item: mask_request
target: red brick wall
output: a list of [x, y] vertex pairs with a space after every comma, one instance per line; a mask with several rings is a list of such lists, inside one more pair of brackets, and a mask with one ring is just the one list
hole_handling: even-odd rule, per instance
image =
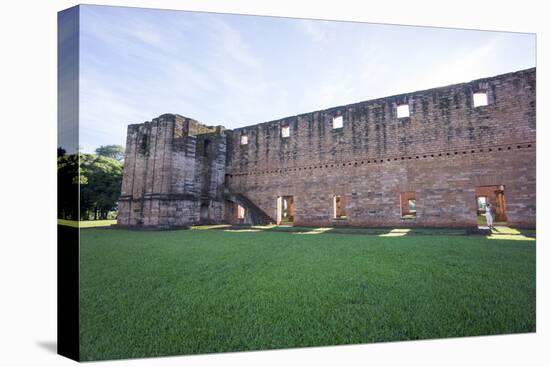
[[[534, 227], [536, 210], [535, 153], [535, 68], [522, 71], [451, 86], [410, 93], [323, 110], [234, 130], [228, 133], [227, 152], [227, 184], [232, 192], [244, 194], [271, 216], [276, 217], [276, 196], [294, 195], [295, 225], [329, 225], [334, 223], [332, 195], [345, 193], [347, 224], [375, 226], [474, 226], [476, 222], [476, 186], [505, 184], [508, 221], [511, 225]], [[418, 218], [412, 220], [401, 220], [400, 192], [415, 191]], [[473, 108], [472, 94], [480, 90], [487, 91], [489, 105]], [[397, 119], [396, 106], [403, 103], [409, 104], [411, 115], [407, 118]], [[332, 117], [342, 115], [345, 127], [332, 130]], [[281, 138], [280, 127], [288, 124], [291, 130], [289, 138]], [[243, 129], [248, 133], [248, 144], [241, 146], [239, 142]]]

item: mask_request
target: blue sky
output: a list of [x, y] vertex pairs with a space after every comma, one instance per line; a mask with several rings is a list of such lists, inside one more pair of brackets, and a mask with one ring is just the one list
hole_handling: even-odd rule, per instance
[[478, 31], [280, 18], [99, 6], [81, 6], [80, 21], [80, 147], [90, 153], [99, 145], [114, 144], [124, 145], [127, 125], [147, 121], [164, 113], [178, 113], [208, 124], [234, 128], [349, 103], [456, 83], [518, 70], [535, 66], [535, 36], [530, 34]]

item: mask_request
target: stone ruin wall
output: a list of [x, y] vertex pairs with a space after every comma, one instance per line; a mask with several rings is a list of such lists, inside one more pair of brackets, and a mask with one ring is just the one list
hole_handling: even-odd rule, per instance
[[[460, 227], [476, 225], [476, 186], [504, 185], [508, 224], [533, 228], [536, 222], [535, 93], [536, 72], [535, 68], [470, 82], [372, 100], [300, 115], [228, 131], [227, 146], [227, 186], [231, 192], [242, 193], [274, 219], [277, 215], [276, 197], [290, 195], [294, 197], [295, 225], [410, 226]], [[417, 218], [402, 220], [400, 194], [404, 192], [416, 192]], [[333, 219], [332, 195], [345, 196], [347, 219]], [[488, 98], [488, 106], [473, 107], [473, 92], [486, 91]], [[410, 117], [397, 119], [396, 110], [399, 104], [409, 105]], [[343, 129], [332, 129], [332, 118], [343, 116]], [[290, 138], [281, 137], [281, 126], [290, 126]], [[241, 146], [240, 137], [245, 132], [249, 143]]]
[[[222, 127], [207, 127], [194, 120], [179, 115], [165, 114], [149, 122], [128, 126], [122, 188], [119, 204], [118, 224], [122, 226], [164, 228], [178, 227], [201, 222], [201, 208], [206, 207], [210, 222], [222, 222], [224, 217], [223, 190], [223, 183], [225, 172], [226, 138]], [[208, 152], [204, 151], [206, 140]]]
[[[534, 227], [536, 210], [535, 113], [535, 88], [536, 72], [534, 68], [475, 81], [367, 101], [294, 116], [228, 131], [220, 127], [210, 127], [179, 115], [166, 114], [143, 124], [129, 125], [121, 199], [120, 197], [118, 225], [168, 228], [200, 223], [237, 223], [237, 203], [228, 201], [228, 197], [244, 196], [271, 218], [277, 218], [277, 196], [294, 196], [294, 225], [329, 226], [411, 226], [459, 227], [476, 226], [476, 193], [481, 187], [504, 185], [508, 224], [524, 227]], [[400, 197], [405, 193], [416, 197], [416, 219], [403, 219], [401, 215], [404, 205]], [[333, 195], [344, 196], [346, 219], [333, 219]], [[488, 106], [474, 107], [472, 94], [479, 91], [487, 92]], [[397, 105], [409, 105], [410, 117], [396, 118]], [[343, 128], [333, 129], [332, 118], [343, 117]], [[280, 133], [283, 126], [289, 126], [290, 136], [284, 139]], [[248, 145], [239, 144], [243, 132], [248, 136]]]

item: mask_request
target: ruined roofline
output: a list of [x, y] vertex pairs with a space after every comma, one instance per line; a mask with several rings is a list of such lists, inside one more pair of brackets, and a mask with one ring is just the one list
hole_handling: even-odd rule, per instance
[[280, 118], [236, 128], [232, 129], [228, 129], [221, 125], [208, 125], [193, 118], [184, 116], [180, 114], [166, 113], [152, 119], [152, 121], [146, 121], [142, 123], [130, 124], [127, 127], [149, 124], [154, 120], [166, 117], [174, 118], [179, 117], [186, 120], [190, 120], [205, 127], [213, 129], [222, 128], [220, 129], [229, 132], [234, 131], [238, 131], [256, 127], [262, 125], [275, 124], [288, 119], [301, 117], [316, 113], [329, 112], [336, 110], [368, 104], [373, 104], [379, 101], [391, 99], [397, 99], [422, 94], [429, 94], [439, 90], [451, 89], [482, 82], [505, 78], [518, 74], [525, 74], [533, 72], [536, 72], [536, 66], [531, 68], [524, 69], [493, 76], [480, 78], [466, 82], [451, 84], [444, 86], [436, 87], [420, 90], [382, 97], [326, 108], [303, 113], [295, 115], [290, 115]]
[[345, 109], [350, 107], [354, 107], [367, 104], [373, 104], [379, 101], [391, 99], [396, 99], [423, 94], [430, 94], [436, 91], [441, 90], [457, 88], [477, 83], [490, 81], [509, 77], [513, 75], [524, 74], [536, 72], [536, 67], [523, 69], [498, 75], [480, 78], [466, 82], [452, 84], [409, 92], [403, 93], [356, 102], [348, 104], [335, 106], [323, 109], [316, 110], [295, 115], [291, 115], [276, 119], [259, 123], [231, 129], [228, 131], [237, 131], [256, 127], [261, 125], [276, 124], [288, 119], [292, 119], [318, 113], [329, 112], [340, 109]]
[[[128, 129], [135, 126], [139, 126], [147, 124], [151, 124], [154, 120], [165, 119], [174, 120], [178, 118], [188, 121], [191, 121], [197, 124], [212, 130], [215, 131], [221, 131], [228, 130], [222, 125], [209, 125], [193, 118], [185, 116], [175, 113], [164, 113], [154, 118], [149, 121], [145, 121], [141, 123], [128, 124]], [[201, 133], [196, 135], [202, 135]]]

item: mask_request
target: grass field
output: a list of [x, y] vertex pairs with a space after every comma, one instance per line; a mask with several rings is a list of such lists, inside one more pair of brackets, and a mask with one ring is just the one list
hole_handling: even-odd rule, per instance
[[535, 332], [535, 242], [531, 237], [515, 240], [491, 239], [481, 236], [410, 235], [396, 236], [317, 233], [263, 230], [233, 231], [221, 229], [144, 232], [107, 229], [87, 229], [81, 232], [81, 359], [86, 360], [123, 358], [373, 342], [478, 335]]

